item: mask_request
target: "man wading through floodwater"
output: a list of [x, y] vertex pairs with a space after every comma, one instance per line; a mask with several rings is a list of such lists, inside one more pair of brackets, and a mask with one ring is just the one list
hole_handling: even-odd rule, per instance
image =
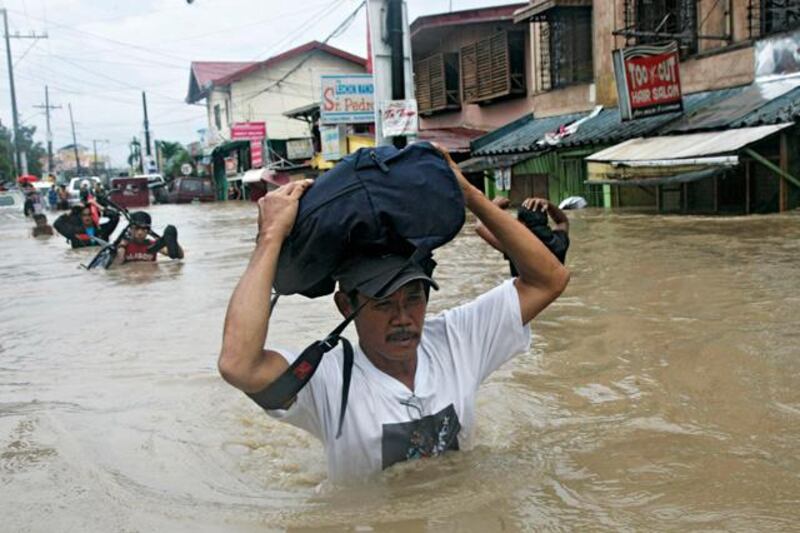
[[[271, 416], [306, 430], [323, 441], [331, 481], [338, 482], [364, 479], [399, 461], [437, 455], [449, 450], [470, 449], [473, 445], [476, 418], [475, 407], [477, 388], [491, 373], [515, 355], [527, 351], [530, 341], [528, 323], [560, 295], [569, 281], [569, 273], [535, 236], [471, 185], [445, 152], [444, 154], [461, 187], [467, 208], [492, 232], [519, 271], [519, 277], [507, 280], [474, 300], [436, 316], [426, 317], [427, 287], [438, 288], [428, 270], [400, 256], [352, 257], [334, 274], [340, 286], [333, 299], [344, 317], [363, 305], [354, 321], [358, 335], [347, 409], [338, 439], [337, 432], [341, 404], [343, 349], [341, 345], [324, 356], [315, 374], [286, 410], [267, 411]], [[229, 302], [218, 369], [227, 382], [247, 393], [258, 393], [277, 380], [299, 355], [267, 347], [270, 296], [283, 243], [295, 223], [300, 198], [313, 184], [307, 179], [281, 187], [259, 200], [259, 239], [248, 266]]]

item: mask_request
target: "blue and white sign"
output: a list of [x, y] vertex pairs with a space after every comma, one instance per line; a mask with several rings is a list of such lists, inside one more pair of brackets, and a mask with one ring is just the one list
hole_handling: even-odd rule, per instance
[[375, 121], [374, 98], [374, 82], [371, 74], [350, 74], [346, 75], [329, 75], [321, 76], [321, 91], [320, 120], [321, 124], [337, 124], [370, 123]]

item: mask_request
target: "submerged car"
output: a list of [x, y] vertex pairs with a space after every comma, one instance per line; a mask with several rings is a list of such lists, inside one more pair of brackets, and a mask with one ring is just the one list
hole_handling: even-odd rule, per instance
[[214, 184], [211, 178], [207, 177], [178, 177], [169, 184], [168, 189], [168, 197], [170, 203], [189, 203], [194, 201], [205, 202], [213, 202], [216, 198]]

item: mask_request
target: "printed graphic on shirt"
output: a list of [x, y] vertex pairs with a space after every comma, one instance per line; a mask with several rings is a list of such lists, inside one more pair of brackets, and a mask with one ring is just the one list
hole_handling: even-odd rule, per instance
[[382, 446], [382, 464], [384, 469], [398, 462], [426, 457], [437, 456], [449, 450], [459, 450], [458, 435], [461, 425], [453, 405], [452, 403], [438, 413], [407, 422], [383, 425]]

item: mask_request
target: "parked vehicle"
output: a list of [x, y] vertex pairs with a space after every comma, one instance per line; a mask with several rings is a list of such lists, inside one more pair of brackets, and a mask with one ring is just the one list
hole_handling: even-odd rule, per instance
[[111, 179], [111, 189], [109, 193], [110, 200], [116, 204], [126, 208], [131, 208], [146, 207], [150, 205], [148, 182], [147, 178], [143, 177], [119, 177]]
[[188, 203], [193, 201], [210, 202], [215, 200], [215, 190], [213, 182], [210, 177], [177, 177], [168, 187], [168, 195], [170, 203]]
[[18, 189], [13, 189], [7, 190], [0, 191], [0, 212], [10, 212], [15, 211], [22, 213], [25, 200], [24, 196]]
[[148, 188], [152, 189], [165, 186], [166, 182], [161, 174], [141, 174], [133, 176], [136, 178], [146, 178], [148, 183]]
[[166, 187], [166, 182], [164, 178], [161, 174], [140, 174], [133, 177], [140, 178], [146, 178], [150, 192], [150, 203], [166, 203], [169, 201]]
[[88, 180], [93, 189], [96, 183], [101, 183], [100, 177], [94, 176], [83, 176], [81, 177], [75, 177], [70, 180], [67, 188], [69, 195], [69, 206], [71, 207], [80, 203], [80, 188], [81, 184], [84, 180]]

